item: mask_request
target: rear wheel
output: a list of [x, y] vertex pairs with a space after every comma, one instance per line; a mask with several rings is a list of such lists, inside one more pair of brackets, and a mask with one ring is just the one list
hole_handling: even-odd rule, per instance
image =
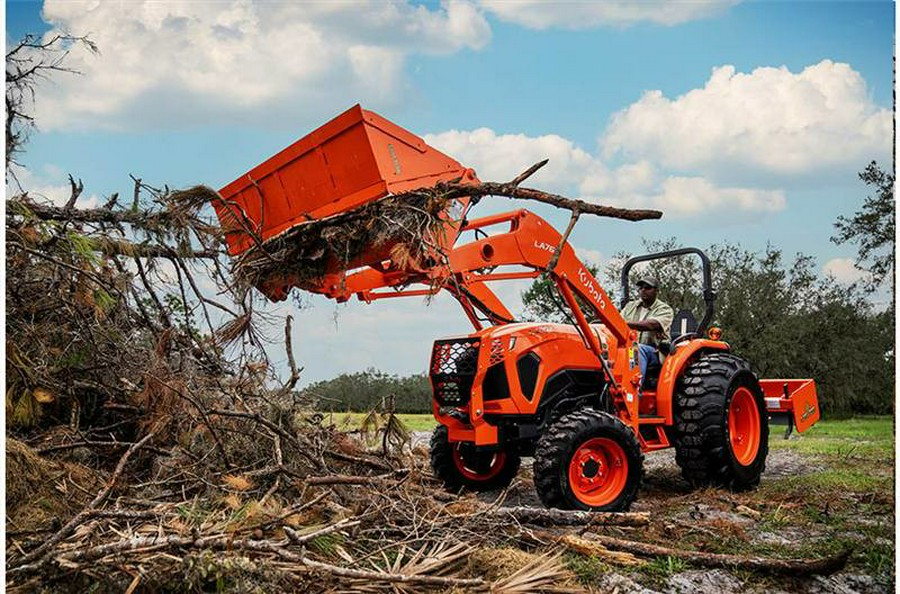
[[768, 452], [768, 420], [764, 397], [758, 381], [746, 361], [730, 353], [708, 353], [701, 356], [684, 371], [675, 400], [675, 436], [676, 459], [684, 477], [694, 486], [716, 485], [736, 490], [743, 490], [758, 486]]
[[520, 455], [514, 451], [478, 452], [474, 444], [463, 442], [449, 442], [447, 426], [439, 425], [432, 434], [430, 455], [432, 468], [436, 477], [442, 481], [447, 489], [454, 492], [464, 488], [476, 491], [487, 491], [503, 488], [509, 485], [518, 472], [521, 461]]
[[641, 482], [643, 457], [639, 443], [633, 431], [614, 416], [594, 410], [581, 410], [566, 415], [551, 425], [538, 442], [534, 464], [534, 479], [536, 490], [543, 503], [549, 507], [601, 511], [623, 511], [628, 509], [636, 497]]

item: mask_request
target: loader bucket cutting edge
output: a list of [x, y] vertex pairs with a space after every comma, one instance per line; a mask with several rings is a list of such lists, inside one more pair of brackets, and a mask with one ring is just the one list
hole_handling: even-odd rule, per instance
[[263, 242], [271, 239], [304, 222], [342, 213], [387, 196], [460, 178], [477, 183], [474, 173], [453, 159], [426, 144], [422, 139], [378, 115], [356, 105], [307, 135], [222, 188], [219, 193], [223, 199], [213, 204], [225, 232], [229, 255], [237, 256], [256, 244], [246, 229], [251, 229]]

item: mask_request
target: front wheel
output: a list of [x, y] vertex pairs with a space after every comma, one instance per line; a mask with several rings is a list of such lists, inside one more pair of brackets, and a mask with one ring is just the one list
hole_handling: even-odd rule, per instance
[[642, 478], [643, 457], [639, 442], [632, 430], [616, 417], [596, 410], [580, 410], [564, 416], [553, 424], [539, 440], [534, 461], [534, 480], [536, 489], [542, 502], [549, 507], [594, 511], [626, 511], [636, 497]]
[[433, 472], [449, 491], [456, 492], [463, 488], [475, 491], [488, 491], [503, 488], [509, 485], [518, 472], [521, 460], [519, 453], [515, 451], [505, 450], [494, 452], [478, 452], [473, 444], [462, 442], [449, 442], [447, 426], [439, 425], [432, 434], [430, 455]]
[[765, 466], [768, 449], [768, 419], [764, 396], [757, 380], [746, 361], [730, 353], [710, 353], [702, 355], [686, 369], [679, 383], [679, 389], [675, 399], [675, 436], [676, 460], [685, 478], [694, 486], [716, 485], [740, 491], [757, 486]]

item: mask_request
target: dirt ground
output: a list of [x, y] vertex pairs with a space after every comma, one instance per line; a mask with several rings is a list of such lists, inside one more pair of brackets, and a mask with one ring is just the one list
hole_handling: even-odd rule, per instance
[[[819, 456], [778, 447], [771, 449], [760, 488], [744, 494], [712, 489], [692, 491], [682, 478], [672, 449], [646, 454], [643, 487], [631, 510], [652, 514], [649, 528], [613, 528], [612, 535], [671, 547], [721, 553], [765, 555], [782, 558], [814, 558], [832, 554], [845, 547], [855, 550], [846, 568], [837, 574], [803, 579], [694, 568], [677, 559], [657, 559], [640, 569], [623, 569], [601, 564], [575, 569], [584, 584], [595, 591], [622, 594], [686, 594], [694, 592], [723, 593], [881, 594], [894, 591], [894, 534], [893, 491], [858, 489], [852, 480], [830, 481], [844, 463], [855, 464], [853, 459]], [[542, 506], [532, 484], [532, 459], [523, 459], [521, 473], [506, 492], [503, 506]], [[892, 473], [893, 460], [885, 461], [883, 466], [875, 465], [867, 470], [874, 475]], [[430, 433], [416, 431], [413, 442], [426, 446]], [[494, 501], [503, 496], [500, 491], [478, 495], [483, 501]]]

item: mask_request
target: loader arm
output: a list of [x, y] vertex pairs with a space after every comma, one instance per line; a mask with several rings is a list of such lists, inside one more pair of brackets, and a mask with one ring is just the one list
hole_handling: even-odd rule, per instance
[[[371, 268], [351, 273], [332, 288], [330, 296], [344, 301], [354, 294], [361, 300], [368, 302], [384, 298], [431, 295], [445, 289], [458, 300], [476, 329], [482, 328], [479, 312], [493, 325], [513, 322], [512, 315], [486, 283], [505, 280], [534, 278], [547, 271], [573, 316], [585, 344], [597, 357], [609, 383], [613, 401], [626, 418], [636, 426], [638, 414], [636, 393], [640, 378], [637, 362], [636, 333], [630, 329], [606, 292], [576, 255], [574, 250], [550, 224], [535, 214], [523, 209], [467, 221], [459, 228], [461, 232], [508, 224], [508, 229], [452, 248], [442, 264], [422, 273], [391, 272], [389, 264], [383, 271]], [[597, 323], [603, 324], [608, 332], [606, 343], [602, 342], [582, 308], [582, 303], [588, 305]], [[561, 251], [553, 270], [546, 270], [561, 243]], [[500, 271], [500, 267], [517, 267], [516, 271]], [[415, 284], [424, 284], [426, 288], [409, 288]]]

